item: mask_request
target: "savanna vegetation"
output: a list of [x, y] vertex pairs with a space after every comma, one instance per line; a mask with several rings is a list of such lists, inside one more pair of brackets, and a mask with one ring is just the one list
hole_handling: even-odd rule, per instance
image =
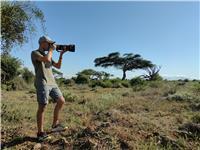
[[[190, 149], [192, 150], [200, 148], [200, 80], [181, 80], [171, 81], [165, 80], [158, 74], [161, 68], [149, 60], [147, 60], [139, 54], [121, 54], [118, 52], [111, 53], [106, 56], [96, 58], [92, 63], [97, 67], [102, 67], [102, 72], [91, 69], [85, 69], [79, 72], [73, 77], [69, 79], [64, 78], [63, 73], [58, 70], [53, 69], [54, 76], [66, 100], [65, 105], [61, 114], [62, 122], [70, 128], [67, 131], [52, 135], [52, 139], [38, 144], [36, 137], [36, 112], [37, 108], [36, 93], [33, 82], [35, 77], [33, 72], [24, 66], [21, 60], [11, 55], [10, 53], [14, 45], [23, 44], [28, 39], [27, 32], [31, 31], [35, 31], [34, 20], [39, 19], [42, 24], [44, 23], [44, 15], [38, 8], [31, 3], [3, 2], [1, 11], [2, 17], [2, 42], [3, 44], [1, 56], [1, 148], [4, 149], [94, 149], [137, 149], [145, 150], [170, 149]], [[50, 99], [45, 115], [45, 129], [49, 130], [51, 126], [54, 104]], [[117, 78], [113, 75], [103, 71], [107, 67], [113, 67], [122, 71], [122, 78]], [[139, 70], [144, 70], [145, 74], [135, 77], [133, 71], [133, 77], [127, 80], [126, 71]], [[22, 28], [16, 28], [13, 24], [16, 24]]]

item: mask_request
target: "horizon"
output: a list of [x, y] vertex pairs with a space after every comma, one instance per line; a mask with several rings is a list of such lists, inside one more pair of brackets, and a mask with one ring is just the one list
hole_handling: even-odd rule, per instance
[[[89, 68], [99, 71], [105, 71], [115, 76], [121, 78], [122, 74], [122, 70], [118, 70], [111, 67], [108, 68], [94, 67], [94, 58], [105, 56], [112, 52], [119, 51], [121, 54], [128, 53], [140, 54], [143, 58], [151, 61], [155, 64], [162, 67], [160, 71], [160, 75], [165, 78], [178, 77], [192, 79], [200, 79], [199, 66], [199, 2], [138, 2], [134, 1], [124, 2], [76, 2], [78, 1], [72, 2], [63, 1], [57, 2], [53, 1], [39, 2], [34, 2], [43, 12], [46, 20], [45, 25], [49, 37], [56, 41], [59, 44], [67, 44], [74, 43], [76, 46], [76, 53], [64, 53], [62, 66], [60, 70], [64, 75], [64, 77], [69, 78], [76, 75], [76, 73]], [[11, 53], [13, 56], [18, 57], [23, 61], [24, 66], [34, 71], [30, 56], [31, 51], [38, 48], [38, 38], [44, 34], [38, 22], [36, 22], [37, 32], [28, 43], [24, 44], [22, 48], [18, 47], [13, 49]], [[137, 70], [127, 72], [127, 78], [129, 79], [145, 73], [145, 71]], [[58, 53], [54, 51], [53, 58], [56, 62], [58, 58]]]

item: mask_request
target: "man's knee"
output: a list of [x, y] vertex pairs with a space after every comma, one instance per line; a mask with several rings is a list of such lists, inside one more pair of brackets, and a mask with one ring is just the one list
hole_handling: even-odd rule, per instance
[[38, 109], [39, 112], [44, 112], [44, 111], [46, 107], [47, 106], [43, 104], [39, 104]]
[[65, 98], [62, 96], [58, 98], [58, 103], [63, 105], [65, 102]]

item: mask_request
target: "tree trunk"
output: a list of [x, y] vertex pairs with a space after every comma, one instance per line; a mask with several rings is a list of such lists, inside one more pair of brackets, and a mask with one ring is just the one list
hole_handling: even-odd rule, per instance
[[123, 70], [123, 75], [122, 80], [125, 80], [126, 78], [126, 72], [127, 71]]

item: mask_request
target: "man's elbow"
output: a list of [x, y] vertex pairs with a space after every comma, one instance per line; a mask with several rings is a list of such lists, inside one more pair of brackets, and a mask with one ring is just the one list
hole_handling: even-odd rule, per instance
[[57, 66], [57, 69], [60, 69], [61, 67], [62, 66]]
[[57, 64], [52, 65], [58, 69], [60, 69], [62, 67], [58, 64]]

